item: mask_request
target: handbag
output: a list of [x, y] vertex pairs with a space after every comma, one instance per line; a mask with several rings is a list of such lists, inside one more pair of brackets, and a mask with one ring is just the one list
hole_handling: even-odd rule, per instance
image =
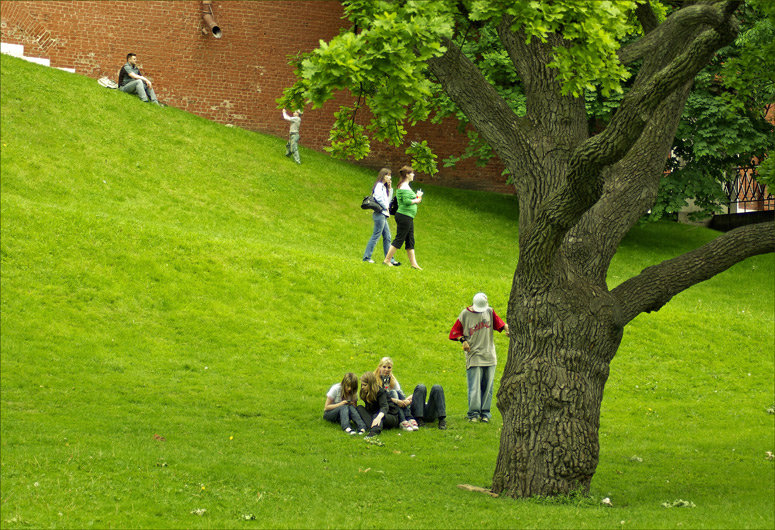
[[361, 206], [363, 210], [369, 209], [373, 210], [377, 212], [382, 212], [382, 208], [376, 200], [371, 195], [364, 197]]
[[394, 195], [390, 203], [388, 208], [390, 215], [394, 215], [396, 214], [398, 209], [398, 205], [397, 196]]

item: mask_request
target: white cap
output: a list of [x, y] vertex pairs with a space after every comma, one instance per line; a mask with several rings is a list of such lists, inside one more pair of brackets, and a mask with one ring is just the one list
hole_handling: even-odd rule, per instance
[[488, 299], [485, 293], [480, 292], [476, 294], [473, 298], [473, 307], [474, 311], [479, 313], [484, 312], [489, 308]]

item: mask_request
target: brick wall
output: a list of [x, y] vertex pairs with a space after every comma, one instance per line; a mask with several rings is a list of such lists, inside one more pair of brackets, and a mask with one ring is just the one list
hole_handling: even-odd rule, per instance
[[[96, 79], [105, 75], [115, 80], [128, 52], [136, 52], [142, 73], [151, 79], [159, 99], [170, 105], [216, 121], [280, 136], [287, 135], [287, 126], [274, 102], [294, 80], [286, 56], [315, 48], [320, 39], [328, 40], [338, 33], [343, 22], [341, 5], [335, 1], [213, 1], [213, 14], [223, 34], [221, 40], [202, 33], [202, 4], [198, 1], [4, 1], [0, 3], [0, 29], [3, 42], [25, 45], [25, 55], [49, 58], [52, 66], [74, 68], [76, 72]], [[514, 190], [505, 184], [499, 163], [478, 169], [471, 161], [452, 169], [440, 167], [437, 182], [445, 185], [510, 193]], [[464, 136], [457, 133], [453, 119], [441, 125], [423, 124], [409, 131], [407, 140], [426, 139], [441, 159], [462, 152]], [[302, 145], [319, 151], [325, 146], [336, 105], [346, 99], [341, 95], [318, 111], [306, 111], [302, 127]], [[407, 161], [402, 151], [374, 145], [374, 153], [362, 163], [368, 167], [388, 166], [396, 170]], [[421, 174], [418, 180], [431, 180]]]

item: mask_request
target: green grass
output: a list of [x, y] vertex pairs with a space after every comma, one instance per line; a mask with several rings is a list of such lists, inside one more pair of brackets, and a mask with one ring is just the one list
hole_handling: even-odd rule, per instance
[[[601, 421], [601, 460], [589, 499], [539, 500], [494, 499], [457, 489], [459, 482], [488, 486], [497, 453], [500, 415], [489, 425], [467, 425], [463, 355], [446, 336], [455, 317], [476, 291], [485, 290], [495, 308], [504, 313], [517, 256], [515, 198], [425, 185], [426, 197], [416, 221], [418, 259], [425, 271], [365, 264], [359, 261], [371, 229], [370, 215], [357, 208], [376, 175], [303, 148], [300, 168], [282, 156], [284, 140], [228, 128], [171, 108], [160, 109], [98, 86], [93, 80], [2, 57], [0, 240], [2, 295], [0, 524], [4, 528], [50, 527], [243, 528], [265, 527], [466, 528], [773, 528], [775, 465], [764, 454], [775, 449], [773, 366], [773, 255], [755, 257], [676, 297], [659, 313], [641, 315], [628, 327], [606, 388]], [[348, 437], [320, 418], [326, 390], [347, 371], [370, 371], [386, 353], [394, 357], [396, 373], [403, 385], [442, 383], [446, 389], [450, 429], [383, 433], [384, 448]], [[717, 234], [704, 229], [665, 223], [638, 227], [627, 237], [610, 270], [612, 287], [645, 267], [707, 242]], [[692, 501], [696, 508], [662, 508], [676, 499]], [[497, 338], [502, 368], [507, 344]], [[613, 508], [598, 504], [610, 496]]]

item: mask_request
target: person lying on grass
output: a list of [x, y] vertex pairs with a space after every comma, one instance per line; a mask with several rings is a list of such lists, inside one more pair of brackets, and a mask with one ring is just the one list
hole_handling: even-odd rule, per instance
[[[323, 418], [334, 423], [339, 422], [342, 430], [351, 435], [366, 433], [366, 425], [356, 409], [358, 382], [357, 376], [354, 373], [350, 372], [345, 374], [341, 382], [333, 385], [327, 393], [324, 408]], [[352, 428], [351, 422], [355, 423], [355, 429]]]
[[411, 431], [419, 429], [417, 421], [413, 418], [410, 405], [412, 400], [411, 396], [407, 399], [402, 390], [399, 383], [392, 374], [393, 360], [389, 357], [383, 357], [374, 372], [381, 384], [382, 388], [388, 392], [389, 399], [397, 406], [400, 425], [403, 430]]
[[379, 435], [383, 429], [397, 428], [399, 424], [399, 420], [397, 408], [388, 398], [388, 394], [380, 385], [374, 372], [367, 372], [362, 375], [361, 380], [360, 397], [365, 405], [358, 405], [357, 409], [362, 419], [369, 427], [369, 431], [367, 438]]

